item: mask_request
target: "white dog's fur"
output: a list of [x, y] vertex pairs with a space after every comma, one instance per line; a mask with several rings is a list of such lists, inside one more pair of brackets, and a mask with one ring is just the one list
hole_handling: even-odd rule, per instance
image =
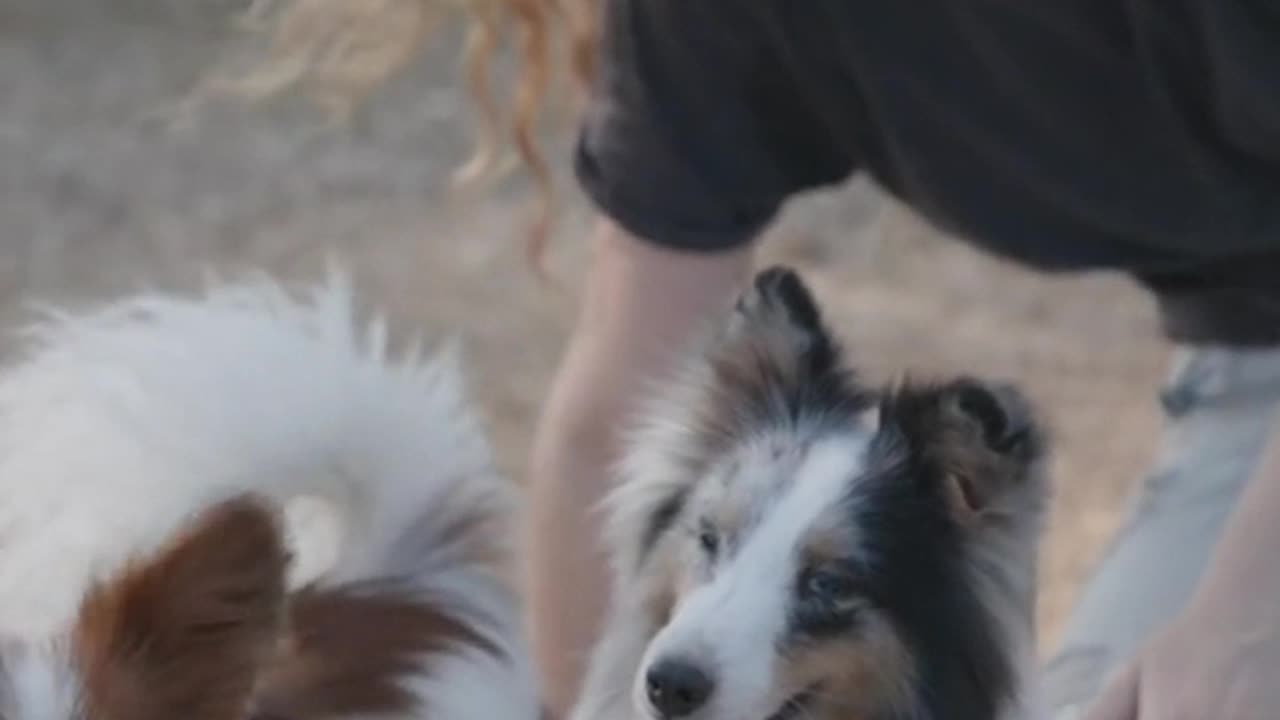
[[[410, 578], [419, 599], [455, 613], [470, 629], [501, 650], [500, 656], [462, 647], [433, 663], [433, 672], [406, 678], [419, 703], [411, 717], [454, 720], [535, 718], [538, 705], [508, 568], [515, 517], [514, 488], [495, 472], [480, 424], [469, 407], [455, 352], [389, 358], [383, 323], [359, 323], [348, 285], [336, 279], [300, 301], [270, 280], [219, 286], [200, 298], [146, 293], [84, 312], [53, 312], [30, 329], [23, 357], [0, 378], [0, 636], [4, 644], [0, 714], [7, 720], [73, 720], [81, 690], [64, 648], [84, 594], [138, 557], [156, 551], [204, 509], [245, 492], [264, 497], [280, 506], [292, 554], [289, 588], [334, 586], [384, 577]], [[487, 536], [451, 536], [452, 517], [477, 517]], [[497, 563], [473, 561], [460, 542], [495, 543]]]

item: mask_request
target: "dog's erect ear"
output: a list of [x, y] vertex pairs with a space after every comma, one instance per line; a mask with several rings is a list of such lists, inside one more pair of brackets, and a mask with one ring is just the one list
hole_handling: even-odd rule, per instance
[[747, 319], [768, 322], [782, 322], [802, 331], [822, 332], [822, 319], [820, 310], [811, 292], [797, 272], [785, 266], [772, 266], [759, 271], [754, 277], [749, 289], [739, 296], [736, 308]]
[[811, 292], [797, 272], [784, 266], [772, 266], [756, 273], [749, 287], [738, 297], [731, 317], [723, 351], [724, 356], [729, 357], [741, 350], [765, 360], [788, 375], [798, 372], [815, 375], [834, 369], [838, 361], [838, 346], [824, 325], [821, 311]]
[[958, 519], [970, 520], [1002, 505], [1002, 501], [1024, 486], [1045, 451], [1043, 434], [1030, 402], [1015, 385], [960, 378], [945, 384], [923, 387], [906, 386], [888, 398], [882, 411], [882, 419], [895, 425], [927, 468], [929, 476], [938, 479], [949, 508]]
[[118, 576], [94, 588], [84, 599], [74, 634], [74, 649], [85, 679], [88, 718], [128, 717], [140, 720], [241, 720], [258, 676], [274, 650], [283, 623], [287, 553], [274, 513], [245, 497], [221, 504], [200, 517], [194, 527], [151, 559], [125, 569]]

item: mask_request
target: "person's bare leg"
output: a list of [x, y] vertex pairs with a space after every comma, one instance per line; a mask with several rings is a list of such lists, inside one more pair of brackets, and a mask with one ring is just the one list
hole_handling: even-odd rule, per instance
[[605, 222], [594, 236], [594, 257], [581, 304], [580, 316], [550, 392], [533, 443], [529, 481], [530, 507], [526, 588], [529, 610], [528, 622], [545, 701], [552, 718], [564, 718], [574, 704], [608, 599], [608, 576], [599, 536], [597, 506], [608, 485], [608, 475], [617, 456], [616, 433], [645, 382], [668, 369], [672, 354], [711, 313], [725, 309], [748, 279], [752, 268], [752, 251], [740, 250], [715, 254], [676, 253], [642, 242]]

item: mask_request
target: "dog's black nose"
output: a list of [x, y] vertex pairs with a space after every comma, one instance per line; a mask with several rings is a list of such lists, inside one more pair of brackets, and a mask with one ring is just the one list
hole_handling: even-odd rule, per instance
[[646, 675], [646, 690], [649, 701], [663, 718], [682, 718], [691, 714], [703, 706], [711, 695], [714, 688], [714, 683], [708, 674], [696, 666], [688, 662], [679, 660], [663, 660], [651, 666]]

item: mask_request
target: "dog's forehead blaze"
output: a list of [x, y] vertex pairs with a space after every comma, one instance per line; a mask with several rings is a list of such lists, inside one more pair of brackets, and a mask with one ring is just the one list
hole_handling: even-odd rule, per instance
[[861, 480], [860, 438], [831, 437], [816, 443], [796, 442], [768, 461], [738, 464], [737, 472], [708, 487], [700, 508], [701, 520], [708, 522], [723, 536], [730, 552], [740, 550], [757, 537], [774, 546], [784, 545], [791, 550], [801, 565], [847, 560], [854, 554], [854, 544], [858, 535], [850, 505], [857, 498], [856, 485]]
[[805, 467], [816, 441], [790, 432], [777, 432], [735, 448], [720, 464], [704, 494], [706, 516], [723, 532], [748, 531], [765, 520], [777, 506], [780, 499], [795, 490], [798, 484], [806, 481], [812, 472]]

